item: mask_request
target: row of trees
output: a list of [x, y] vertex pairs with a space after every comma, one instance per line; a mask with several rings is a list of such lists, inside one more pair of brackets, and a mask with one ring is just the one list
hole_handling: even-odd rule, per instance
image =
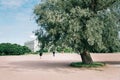
[[54, 50], [54, 49], [50, 47], [42, 49], [42, 51], [41, 50], [39, 51], [36, 52], [54, 52], [53, 51], [61, 53], [70, 53], [74, 52], [72, 48], [68, 47], [64, 47], [56, 46], [56, 50]]
[[41, 49], [43, 49], [47, 46], [55, 45], [54, 46], [54, 47], [59, 46], [67, 46], [73, 49], [75, 52], [80, 53], [82, 60], [82, 62], [86, 64], [90, 64], [94, 62], [93, 61], [89, 53], [90, 52], [116, 52], [120, 50], [120, 41], [118, 38], [118, 33], [120, 29], [120, 25], [118, 25], [120, 20], [118, 16], [119, 16], [119, 8], [115, 5], [119, 5], [119, 0], [46, 0], [44, 1], [35, 7], [34, 12], [36, 19], [37, 24], [41, 27], [35, 32], [36, 36], [37, 34], [38, 40], [42, 42]]
[[26, 53], [30, 53], [32, 51], [25, 46], [22, 46], [17, 44], [5, 43], [1, 43], [0, 46], [0, 55], [21, 55]]

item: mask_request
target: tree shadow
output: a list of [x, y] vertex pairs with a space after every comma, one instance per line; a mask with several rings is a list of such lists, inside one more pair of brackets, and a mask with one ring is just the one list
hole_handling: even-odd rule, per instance
[[[17, 61], [13, 62], [10, 62], [9, 64], [11, 68], [13, 68], [14, 71], [21, 70], [37, 70], [48, 71], [48, 72], [52, 70], [52, 71], [56, 71], [56, 72], [60, 71], [67, 72], [72, 72], [70, 71], [74, 72], [79, 70], [77, 69], [81, 70], [85, 70], [87, 69], [76, 68], [72, 69], [74, 68], [69, 66], [71, 62], [69, 61], [54, 61], [46, 60], [42, 60], [40, 61], [19, 61], [15, 62]], [[96, 62], [101, 62], [106, 64], [115, 65], [120, 65], [120, 61], [98, 61]]]
[[120, 65], [120, 61], [102, 61], [103, 63], [113, 65]]
[[49, 70], [60, 71], [64, 71], [62, 70], [67, 71], [68, 71], [68, 69], [72, 68], [69, 66], [70, 62], [65, 61], [67, 62], [63, 61], [53, 61], [55, 62], [49, 61], [17, 61], [19, 62], [14, 62], [8, 63], [13, 67], [14, 71], [15, 69], [18, 70], [44, 70], [51, 71]]

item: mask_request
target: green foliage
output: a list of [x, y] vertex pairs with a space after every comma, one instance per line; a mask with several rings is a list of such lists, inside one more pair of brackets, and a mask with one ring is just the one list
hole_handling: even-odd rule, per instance
[[49, 49], [45, 48], [44, 47], [43, 52], [48, 52], [48, 50]]
[[106, 65], [103, 63], [95, 62], [91, 64], [84, 64], [81, 62], [74, 62], [70, 64], [70, 66], [75, 67], [80, 67], [78, 68], [84, 67], [89, 68], [98, 67], [102, 67]]
[[66, 47], [59, 47], [61, 46], [57, 47], [56, 51], [58, 52], [62, 52], [69, 53], [73, 52], [72, 48]]
[[[82, 53], [85, 51], [96, 52], [115, 52], [120, 50], [120, 40], [118, 40], [118, 31], [120, 27], [116, 25], [118, 21], [118, 20], [115, 13], [116, 12], [114, 9], [114, 14], [111, 9], [119, 0], [46, 0], [42, 3], [41, 3], [35, 7], [34, 12], [34, 13], [36, 17], [36, 21], [40, 27], [35, 33], [38, 37], [38, 40], [41, 41], [42, 45], [41, 44], [41, 49], [45, 48], [47, 46], [52, 46], [50, 45], [59, 46], [57, 45], [61, 46], [66, 45], [66, 46], [71, 48], [77, 52]], [[110, 8], [110, 12], [108, 11]]]
[[1, 43], [0, 46], [0, 55], [21, 55], [26, 53], [30, 53], [32, 51], [29, 49], [25, 46], [21, 46], [17, 44], [5, 43]]
[[[50, 47], [42, 49], [38, 51], [36, 52], [38, 53], [43, 52], [47, 53], [45, 52], [53, 52], [54, 51], [62, 53], [61, 52], [69, 53], [73, 52], [72, 48], [67, 47], [63, 47], [57, 46], [55, 51], [53, 47], [51, 49]], [[50, 49], [49, 50], [49, 48], [50, 48]]]
[[63, 52], [63, 48], [61, 47], [57, 47], [57, 52]]
[[30, 53], [31, 51], [28, 47], [24, 46], [21, 46], [25, 54], [26, 53]]
[[41, 53], [46, 52], [44, 53], [48, 52], [48, 48], [45, 48], [41, 49], [35, 53]]
[[67, 47], [67, 48], [64, 49], [65, 54], [66, 53], [70, 53], [73, 52], [72, 48]]

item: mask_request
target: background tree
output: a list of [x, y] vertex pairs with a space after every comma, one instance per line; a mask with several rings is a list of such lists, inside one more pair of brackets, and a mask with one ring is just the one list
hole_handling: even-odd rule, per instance
[[90, 64], [94, 62], [93, 61], [89, 53], [90, 52], [94, 52], [99, 51], [109, 50], [108, 52], [112, 51], [112, 49], [111, 49], [113, 45], [117, 47], [120, 46], [120, 45], [117, 44], [119, 43], [118, 36], [118, 30], [115, 22], [117, 22], [116, 15], [114, 15], [111, 13], [107, 13], [108, 10], [119, 0], [45, 0], [45, 1], [36, 6], [34, 10], [34, 13], [36, 17], [36, 21], [40, 27], [40, 29], [36, 31], [36, 35], [38, 36], [38, 40], [42, 42], [43, 43], [42, 46], [54, 45], [55, 46], [59, 45], [60, 46], [66, 45], [70, 47], [77, 52], [80, 53], [82, 60], [82, 62], [86, 64]]
[[0, 46], [0, 55], [21, 55], [26, 53], [30, 53], [31, 51], [31, 50], [27, 48], [29, 47], [19, 45], [17, 44], [5, 43], [1, 43]]

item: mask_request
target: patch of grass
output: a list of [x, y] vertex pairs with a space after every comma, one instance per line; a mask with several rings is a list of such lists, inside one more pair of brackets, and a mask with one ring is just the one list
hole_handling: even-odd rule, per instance
[[80, 67], [85, 68], [83, 67], [87, 68], [91, 68], [96, 67], [94, 68], [98, 67], [102, 67], [106, 65], [104, 64], [106, 63], [94, 62], [91, 64], [85, 64], [81, 62], [74, 62], [70, 64], [70, 66], [75, 67]]

